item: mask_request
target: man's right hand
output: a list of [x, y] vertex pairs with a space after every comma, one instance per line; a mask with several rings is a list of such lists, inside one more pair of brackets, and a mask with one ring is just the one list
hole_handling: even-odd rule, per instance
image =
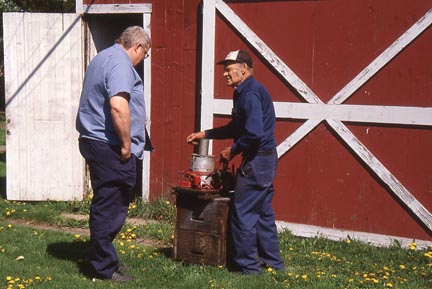
[[130, 145], [129, 148], [122, 146], [121, 149], [121, 162], [126, 163], [130, 158], [131, 156]]
[[186, 139], [187, 143], [193, 144], [196, 145], [198, 144], [198, 142], [197, 140], [206, 138], [205, 137], [205, 132], [203, 131], [199, 131], [201, 132], [196, 132], [189, 135]]

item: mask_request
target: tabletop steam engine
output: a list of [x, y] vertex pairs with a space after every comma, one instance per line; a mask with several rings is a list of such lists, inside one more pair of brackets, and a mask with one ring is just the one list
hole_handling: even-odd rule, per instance
[[201, 139], [199, 143], [198, 153], [193, 153], [191, 159], [189, 170], [184, 175], [184, 179], [180, 182], [180, 187], [185, 188], [189, 188], [194, 190], [218, 193], [223, 194], [227, 193], [233, 190], [235, 181], [235, 169], [233, 164], [230, 169], [228, 161], [229, 160], [221, 159], [220, 162], [221, 169], [215, 169], [215, 160], [214, 156], [208, 154], [209, 140], [207, 139]]

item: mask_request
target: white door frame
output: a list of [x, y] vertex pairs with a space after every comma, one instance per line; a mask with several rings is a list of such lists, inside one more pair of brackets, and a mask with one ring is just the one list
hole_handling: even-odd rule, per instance
[[[76, 2], [76, 9], [77, 13], [92, 14], [127, 14], [131, 13], [136, 14], [143, 14], [143, 26], [151, 37], [151, 22], [152, 4], [99, 4], [83, 5], [81, 0]], [[144, 85], [144, 95], [146, 107], [146, 125], [149, 135], [151, 135], [151, 59], [151, 51], [150, 49], [149, 56], [144, 62], [144, 75], [143, 79]], [[145, 202], [149, 200], [150, 189], [149, 185], [150, 181], [150, 152], [145, 151], [143, 160], [142, 183], [142, 198]], [[94, 57], [97, 52], [93, 46], [91, 49], [92, 52], [90, 57]]]

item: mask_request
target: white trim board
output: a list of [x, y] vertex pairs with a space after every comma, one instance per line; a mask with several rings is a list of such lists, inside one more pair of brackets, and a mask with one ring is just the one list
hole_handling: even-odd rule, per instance
[[[152, 4], [92, 4], [88, 5], [82, 5], [82, 9], [81, 13], [96, 14], [103, 14], [124, 13], [133, 13], [137, 14], [146, 13], [152, 13]], [[78, 6], [77, 9], [78, 11]]]
[[[274, 104], [276, 113], [276, 117], [287, 119], [301, 119], [336, 120], [352, 122], [377, 123], [394, 124], [411, 125], [432, 126], [432, 107], [417, 107], [395, 106], [363, 105], [330, 104], [316, 103], [279, 102], [278, 102], [275, 101]], [[226, 115], [230, 115], [232, 107], [232, 100], [222, 99], [214, 99], [213, 114]]]
[[275, 221], [279, 232], [286, 230], [289, 230], [294, 235], [299, 237], [314, 238], [323, 238], [335, 241], [344, 241], [349, 239], [359, 241], [371, 245], [381, 247], [390, 247], [400, 243], [402, 248], [409, 248], [409, 245], [415, 242], [417, 249], [422, 250], [432, 246], [432, 242], [425, 240], [418, 240], [402, 237], [393, 236], [370, 233], [355, 231], [334, 229], [317, 226], [298, 224], [280, 221]]

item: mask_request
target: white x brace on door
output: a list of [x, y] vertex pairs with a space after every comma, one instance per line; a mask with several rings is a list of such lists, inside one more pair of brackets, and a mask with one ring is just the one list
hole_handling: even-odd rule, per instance
[[409, 44], [432, 24], [432, 9], [429, 11], [336, 94], [332, 97], [328, 103], [324, 103], [236, 14], [228, 5], [221, 0], [203, 0], [203, 38], [202, 61], [202, 80], [201, 87], [202, 95], [201, 118], [201, 129], [213, 127], [213, 114], [229, 115], [231, 111], [232, 101], [214, 98], [214, 63], [216, 16], [216, 9], [249, 43], [277, 72], [284, 79], [305, 99], [308, 103], [274, 102], [277, 118], [303, 119], [307, 121], [276, 147], [280, 158], [319, 124], [324, 120], [332, 128], [370, 169], [385, 183], [398, 199], [406, 205], [432, 233], [432, 215], [359, 140], [341, 121], [432, 126], [432, 107], [381, 106], [363, 105], [343, 105], [346, 100]]

